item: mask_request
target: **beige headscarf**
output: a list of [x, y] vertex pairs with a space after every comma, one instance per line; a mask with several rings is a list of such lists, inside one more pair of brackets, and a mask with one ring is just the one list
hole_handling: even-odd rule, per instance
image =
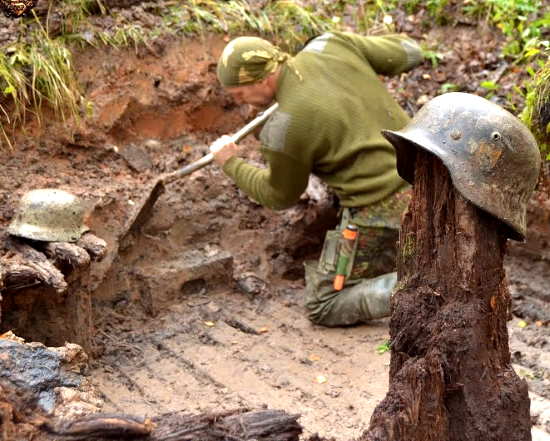
[[292, 65], [292, 56], [265, 40], [257, 37], [238, 37], [227, 44], [222, 53], [218, 62], [217, 69], [217, 75], [220, 82], [224, 87], [231, 87], [252, 84], [262, 80], [270, 74], [276, 71], [280, 65], [287, 63], [294, 73], [301, 79], [301, 75]]

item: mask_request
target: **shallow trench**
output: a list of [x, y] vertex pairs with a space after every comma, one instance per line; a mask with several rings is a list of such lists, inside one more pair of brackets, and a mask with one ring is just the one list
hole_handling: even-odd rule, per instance
[[[335, 223], [335, 210], [328, 194], [314, 181], [297, 207], [276, 214], [248, 200], [216, 166], [210, 166], [169, 186], [155, 206], [151, 216], [139, 231], [126, 234], [130, 221], [140, 207], [152, 179], [161, 172], [174, 169], [204, 155], [206, 143], [238, 127], [248, 116], [248, 110], [235, 107], [215, 84], [212, 67], [223, 41], [207, 41], [208, 52], [201, 43], [167, 45], [161, 58], [116, 53], [86, 54], [87, 60], [80, 59], [82, 80], [96, 103], [96, 120], [54, 150], [40, 153], [50, 166], [47, 170], [31, 161], [27, 176], [50, 186], [66, 175], [63, 184], [87, 197], [94, 207], [89, 222], [93, 232], [107, 241], [109, 252], [101, 262], [92, 263], [89, 272], [71, 275], [71, 282], [90, 297], [90, 326], [81, 326], [82, 334], [89, 333], [90, 379], [104, 401], [103, 410], [147, 416], [173, 411], [204, 412], [242, 408], [276, 408], [299, 414], [307, 436], [315, 432], [339, 440], [357, 438], [367, 427], [372, 410], [387, 392], [389, 353], [378, 350], [388, 339], [388, 319], [357, 327], [329, 329], [311, 325], [302, 308], [302, 261], [317, 255], [325, 231]], [[550, 347], [548, 340], [550, 268], [547, 243], [532, 250], [532, 243], [514, 247], [506, 263], [517, 313], [509, 325], [512, 352], [517, 372], [528, 381], [532, 393], [536, 440], [544, 439], [543, 430], [550, 431], [549, 389]], [[12, 304], [16, 311], [27, 310], [25, 321], [19, 316], [18, 336], [52, 345], [63, 345], [67, 335], [48, 331], [38, 317], [52, 318], [54, 309], [64, 302], [36, 300], [52, 293], [32, 292], [21, 295]], [[13, 208], [16, 198], [33, 183], [19, 179], [12, 196], [4, 198]], [[253, 138], [246, 141], [246, 156], [252, 161], [259, 161]], [[14, 168], [28, 160], [31, 153], [22, 149], [9, 164]], [[58, 326], [62, 316], [50, 321], [52, 327]], [[116, 81], [109, 80], [109, 72], [116, 73]], [[69, 166], [81, 171], [77, 177]]]

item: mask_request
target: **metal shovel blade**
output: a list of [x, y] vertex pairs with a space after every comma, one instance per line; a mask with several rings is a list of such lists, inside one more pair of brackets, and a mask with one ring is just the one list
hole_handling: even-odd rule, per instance
[[[188, 175], [212, 162], [214, 158], [213, 153], [209, 153], [198, 160], [175, 171], [161, 175], [154, 180], [147, 196], [140, 201], [137, 208], [127, 223], [127, 227], [125, 231], [124, 237], [140, 228], [150, 217], [154, 204], [165, 190], [165, 185], [170, 183], [184, 176]], [[247, 124], [234, 134], [230, 136], [232, 142], [236, 143], [253, 131], [257, 127], [266, 121], [277, 109], [279, 105], [275, 103]]]

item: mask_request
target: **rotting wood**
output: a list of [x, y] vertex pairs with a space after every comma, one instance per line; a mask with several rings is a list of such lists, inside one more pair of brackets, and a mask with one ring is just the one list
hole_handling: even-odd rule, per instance
[[52, 346], [62, 345], [66, 341], [76, 342], [82, 346], [89, 355], [92, 351], [92, 337], [93, 331], [91, 297], [89, 289], [90, 269], [91, 261], [101, 260], [106, 253], [106, 242], [90, 233], [85, 233], [78, 243], [33, 241], [3, 234], [0, 261], [0, 289], [3, 295], [2, 308], [2, 330], [15, 329], [27, 340], [39, 341]]
[[26, 264], [20, 263], [9, 264], [3, 276], [4, 290], [14, 291], [40, 285], [44, 285], [52, 287], [56, 292], [61, 293], [66, 292], [67, 285], [61, 272], [51, 265], [45, 265], [34, 262], [27, 262]]
[[205, 414], [193, 416], [187, 415], [169, 414], [155, 419], [156, 426], [151, 435], [151, 441], [192, 441], [200, 439], [202, 441], [220, 441], [224, 440], [247, 441], [298, 441], [302, 428], [298, 422], [299, 414], [289, 414], [281, 410], [272, 410], [250, 411], [242, 410], [213, 414]]
[[230, 318], [225, 318], [223, 321], [228, 325], [233, 328], [238, 330], [244, 333], [254, 335], [260, 335], [261, 333], [255, 329], [248, 325], [236, 319]]
[[48, 424], [43, 427], [50, 433], [75, 440], [82, 439], [88, 439], [91, 437], [106, 437], [111, 438], [115, 437], [124, 439], [140, 437], [142, 438], [150, 435], [154, 425], [150, 419], [144, 419], [133, 416], [120, 414], [93, 414], [75, 420], [61, 421], [54, 425]]
[[76, 243], [62, 242], [47, 242], [37, 243], [37, 248], [45, 253], [45, 254], [52, 262], [56, 266], [61, 269], [65, 269], [72, 270], [86, 266], [90, 264], [92, 260], [97, 261], [101, 260], [106, 255], [106, 242], [102, 239], [90, 233], [86, 233]]
[[56, 267], [61, 268], [68, 267], [72, 270], [89, 265], [91, 260], [90, 256], [86, 250], [74, 244], [66, 242], [47, 242], [41, 247], [46, 255]]
[[17, 290], [41, 284], [52, 288], [59, 293], [65, 292], [67, 288], [67, 283], [61, 271], [47, 258], [45, 254], [35, 249], [20, 239], [14, 238], [10, 238], [6, 240], [6, 247], [11, 250], [7, 255], [2, 257], [2, 263], [5, 268], [2, 275], [3, 279], [4, 290]]
[[0, 289], [13, 291], [42, 285], [53, 288], [57, 293], [64, 293], [67, 289], [66, 273], [76, 269], [88, 266], [92, 260], [97, 261], [101, 260], [106, 254], [106, 242], [91, 233], [86, 233], [76, 244], [65, 242], [35, 242], [13, 237], [6, 238], [4, 246], [8, 251], [4, 256], [0, 257]]
[[152, 418], [145, 418], [124, 414], [114, 414], [96, 413], [73, 419], [61, 420], [43, 416], [41, 412], [28, 410], [22, 414], [17, 412], [17, 404], [7, 402], [17, 396], [13, 395], [0, 397], [0, 416], [2, 420], [1, 441], [9, 441], [16, 439], [18, 435], [24, 433], [27, 439], [33, 439], [37, 441], [92, 440], [99, 441], [137, 439], [145, 441], [268, 441], [298, 441], [303, 430], [298, 421], [300, 414], [289, 414], [282, 410], [269, 409], [257, 411], [245, 409], [194, 415], [181, 412], [173, 412]]
[[91, 233], [85, 233], [75, 244], [81, 247], [86, 250], [94, 262], [95, 261], [101, 261], [105, 256], [107, 252], [107, 245], [106, 241], [98, 237]]
[[467, 439], [474, 441], [526, 441], [531, 439], [527, 383], [516, 375], [511, 365], [506, 322], [510, 313], [511, 302], [503, 266], [506, 242], [501, 223], [464, 199], [455, 189], [446, 168], [435, 156], [418, 151], [413, 199], [403, 222], [400, 238], [400, 254], [398, 262], [399, 286], [392, 299], [390, 387], [385, 399], [377, 406], [371, 418], [369, 430], [359, 439], [365, 441], [459, 441]]

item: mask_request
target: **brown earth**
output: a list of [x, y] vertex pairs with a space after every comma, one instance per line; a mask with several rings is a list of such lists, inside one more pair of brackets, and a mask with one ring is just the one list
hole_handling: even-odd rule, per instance
[[[355, 438], [367, 428], [373, 408], [385, 395], [388, 385], [389, 353], [378, 354], [376, 349], [388, 339], [388, 319], [344, 329], [327, 329], [310, 324], [302, 311], [302, 261], [317, 256], [324, 230], [336, 221], [331, 197], [315, 180], [296, 208], [275, 213], [248, 200], [214, 164], [170, 185], [141, 231], [127, 235], [128, 222], [140, 207], [155, 176], [191, 162], [206, 153], [206, 145], [220, 135], [235, 130], [251, 116], [251, 109], [237, 107], [217, 86], [214, 70], [216, 59], [225, 42], [218, 36], [196, 41], [160, 41], [155, 46], [155, 52], [88, 49], [78, 54], [75, 61], [86, 95], [94, 102], [94, 116], [84, 123], [66, 124], [47, 119], [42, 126], [30, 123], [20, 135], [14, 152], [6, 152], [0, 183], [0, 227], [4, 228], [12, 217], [20, 195], [35, 187], [58, 187], [83, 196], [90, 206], [89, 224], [95, 234], [108, 242], [108, 255], [102, 262], [93, 264], [88, 288], [92, 294], [95, 330], [90, 379], [105, 398], [104, 410], [147, 416], [177, 410], [198, 412], [246, 407], [256, 409], [267, 407], [300, 413], [306, 436], [315, 433], [340, 440]], [[532, 202], [529, 242], [510, 246], [506, 267], [514, 302], [515, 317], [508, 323], [515, 370], [528, 381], [533, 398], [532, 412], [537, 440], [550, 431], [549, 390], [550, 347], [548, 342], [550, 251], [548, 187], [542, 187]], [[499, 68], [491, 57], [472, 66], [463, 63], [481, 45], [493, 44], [496, 49], [500, 42], [476, 37], [476, 28], [445, 29], [450, 61], [434, 70], [428, 62], [389, 84], [403, 106], [413, 112], [446, 81], [458, 84], [470, 75], [489, 75]], [[32, 341], [39, 334], [40, 324], [29, 319], [13, 332]], [[246, 156], [258, 162], [255, 139], [245, 140]], [[64, 342], [60, 336], [43, 343], [62, 346]], [[30, 300], [19, 307], [32, 311], [34, 301]], [[435, 31], [429, 38], [444, 38]]]

